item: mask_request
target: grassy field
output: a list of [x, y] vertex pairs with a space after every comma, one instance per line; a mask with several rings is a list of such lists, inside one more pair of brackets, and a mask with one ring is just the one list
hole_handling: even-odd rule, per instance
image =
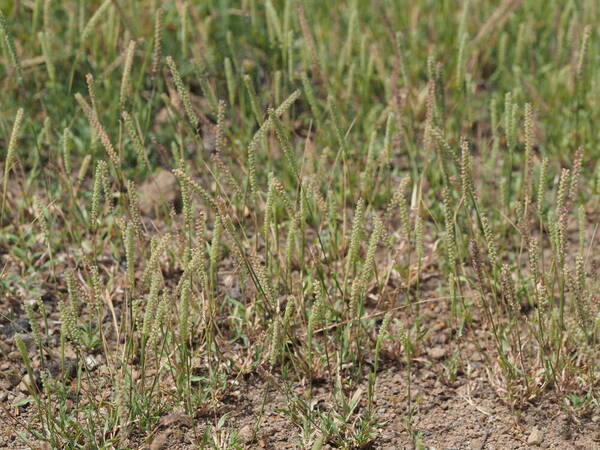
[[9, 448], [419, 448], [596, 448], [600, 418], [600, 236], [600, 3], [596, 0], [430, 0], [410, 1], [220, 0], [159, 2], [155, 0], [0, 0], [0, 133], [2, 192], [0, 219], [0, 445]]

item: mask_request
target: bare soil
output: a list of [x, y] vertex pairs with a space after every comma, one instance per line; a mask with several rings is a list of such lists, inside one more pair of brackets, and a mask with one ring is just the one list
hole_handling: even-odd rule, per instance
[[[407, 420], [409, 408], [406, 360], [395, 342], [386, 342], [382, 351], [382, 362], [378, 376], [375, 401], [379, 426], [376, 437], [367, 448], [380, 449], [405, 449], [414, 448], [413, 437], [418, 434], [428, 449], [513, 449], [530, 448], [591, 449], [600, 448], [600, 409], [574, 410], [550, 389], [534, 401], [515, 406], [505, 403], [504, 387], [493, 364], [497, 359], [489, 331], [482, 320], [475, 297], [465, 296], [472, 318], [461, 337], [454, 335], [448, 299], [438, 296], [440, 281], [435, 265], [431, 263], [423, 275], [420, 314], [423, 329], [427, 330], [411, 362], [411, 405], [413, 412], [410, 428]], [[278, 384], [278, 375], [253, 372], [230, 378], [228, 389], [218, 405], [189, 417], [173, 411], [161, 418], [151, 436], [131, 436], [122, 448], [175, 449], [197, 448], [200, 436], [226, 413], [230, 415], [220, 437], [237, 430], [246, 441], [245, 448], [283, 449], [302, 447], [301, 429], [284, 414], [288, 401]], [[27, 317], [21, 306], [23, 299], [42, 298], [49, 315], [51, 338], [46, 347], [55, 351], [58, 347], [59, 326], [58, 299], [65, 291], [52, 273], [43, 284], [30, 283], [19, 276], [21, 268], [13, 261], [8, 261], [8, 252], [1, 250], [6, 279], [16, 280], [23, 285], [17, 296], [0, 295], [0, 340], [0, 448], [26, 448], [17, 436], [33, 416], [35, 404], [15, 405], [29, 396], [22, 383], [26, 371], [14, 344], [14, 335], [20, 332], [29, 348], [34, 365], [39, 363]], [[332, 405], [330, 380], [321, 380], [312, 387], [317, 409], [326, 410]], [[416, 315], [399, 297], [395, 316], [402, 324], [412, 324]], [[375, 294], [367, 306], [370, 314], [381, 313]], [[114, 272], [117, 262], [108, 258], [102, 261], [108, 273]], [[351, 387], [363, 390], [359, 410], [366, 407], [366, 384]], [[308, 388], [305, 379], [294, 386], [295, 393], [300, 394]], [[68, 265], [68, 257], [58, 256], [59, 266]], [[122, 296], [115, 294], [113, 300], [118, 310]], [[98, 371], [105, 364], [100, 357]], [[395, 284], [393, 275], [389, 281]]]
[[[574, 414], [567, 405], [560, 405], [551, 391], [535, 403], [512, 408], [501, 400], [491, 369], [485, 363], [485, 352], [492, 352], [486, 331], [477, 327], [483, 327], [476, 319], [463, 339], [454, 338], [443, 318], [449, 316], [445, 301], [432, 301], [424, 306], [421, 312], [426, 321], [425, 326], [430, 330], [413, 361], [411, 384], [412, 429], [430, 449], [513, 449], [530, 448], [591, 449], [600, 448], [600, 413], [596, 411]], [[283, 449], [300, 447], [301, 429], [282, 413], [288, 401], [268, 374], [263, 372], [241, 376], [230, 384], [229, 391], [215, 410], [198, 412], [194, 421], [182, 414], [172, 413], [162, 418], [150, 437], [131, 437], [126, 447], [155, 449], [166, 448], [197, 448], [198, 438], [207, 427], [215, 424], [223, 414], [229, 413], [228, 425], [221, 432], [225, 436], [234, 429], [240, 430], [240, 436], [247, 440], [245, 448]], [[383, 350], [383, 364], [378, 377], [376, 393], [376, 408], [380, 425], [376, 438], [369, 447], [375, 449], [413, 449], [413, 441], [407, 425], [408, 398], [407, 372], [404, 360], [396, 355], [394, 348], [388, 347]], [[27, 336], [28, 324], [24, 318], [9, 323], [4, 319], [0, 325], [2, 353], [0, 364], [0, 396], [3, 419], [0, 423], [0, 448], [25, 448], [16, 435], [32, 415], [34, 405], [13, 406], [27, 396], [19, 385], [25, 373], [13, 343], [14, 331], [20, 331]], [[318, 408], [325, 409], [331, 404], [331, 389], [329, 383], [321, 383], [312, 387]], [[453, 355], [458, 355], [456, 377], [448, 376]], [[308, 387], [299, 383], [295, 390], [299, 394]], [[366, 405], [366, 394], [362, 394], [361, 409]]]

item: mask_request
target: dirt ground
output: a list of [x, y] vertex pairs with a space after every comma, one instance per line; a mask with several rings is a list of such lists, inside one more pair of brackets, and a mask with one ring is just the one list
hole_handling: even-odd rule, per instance
[[[551, 391], [543, 399], [514, 411], [500, 399], [490, 380], [489, 368], [483, 363], [484, 357], [479, 350], [487, 351], [486, 331], [480, 330], [472, 331], [483, 345], [477, 350], [471, 338], [451, 342], [450, 329], [438, 319], [448, 313], [444, 302], [433, 302], [422, 311], [423, 317], [430, 319], [430, 328], [420, 352], [414, 357], [411, 384], [413, 410], [412, 427], [429, 449], [515, 449], [528, 448], [591, 449], [600, 448], [600, 411], [590, 411], [583, 417], [570, 414], [565, 404], [560, 406]], [[229, 420], [219, 436], [224, 437], [235, 428], [246, 441], [245, 448], [270, 449], [300, 448], [301, 430], [280, 412], [286, 407], [287, 399], [265, 374], [251, 373], [230, 384], [231, 388], [214, 414], [200, 412], [193, 427], [189, 417], [174, 413], [163, 417], [150, 437], [142, 439], [131, 436], [126, 448], [177, 449], [197, 448], [198, 437], [208, 425], [213, 424], [225, 413], [229, 413]], [[376, 438], [368, 448], [379, 449], [413, 449], [413, 442], [406, 426], [407, 408], [407, 373], [402, 359], [393, 357], [393, 348], [383, 350], [384, 361], [378, 377], [376, 393], [376, 408], [380, 425]], [[28, 448], [20, 444], [16, 434], [32, 414], [33, 405], [13, 406], [26, 396], [19, 384], [23, 374], [18, 354], [13, 350], [12, 337], [15, 326], [27, 326], [24, 320], [1, 325], [3, 355], [0, 364], [0, 396], [3, 419], [0, 423], [0, 448]], [[331, 402], [329, 383], [322, 383], [312, 388], [319, 408], [326, 409]], [[461, 348], [460, 362], [456, 377], [450, 381], [447, 376], [448, 362], [457, 347]], [[363, 393], [359, 409], [366, 405], [366, 397]], [[257, 419], [263, 416], [253, 439]], [[298, 385], [296, 393], [306, 388]]]
[[[414, 429], [422, 434], [423, 443], [430, 449], [471, 449], [476, 450], [540, 448], [569, 449], [600, 449], [600, 416], [595, 416], [576, 422], [550, 400], [529, 408], [517, 417], [507, 406], [498, 401], [485, 380], [478, 376], [460, 378], [457, 388], [449, 388], [433, 378], [428, 370], [416, 374], [415, 394], [420, 397], [418, 409], [413, 419]], [[377, 438], [368, 449], [412, 449], [413, 445], [405, 425], [405, 378], [395, 367], [388, 367], [381, 373], [378, 385], [378, 407], [379, 419], [386, 422], [380, 429]], [[246, 444], [245, 449], [288, 449], [299, 448], [299, 430], [277, 410], [285, 406], [285, 399], [272, 389], [267, 389], [270, 400], [264, 414], [264, 420], [254, 441]], [[221, 411], [230, 411], [233, 424], [241, 429], [241, 435], [248, 435], [260, 411], [265, 391], [264, 383], [259, 380], [251, 380], [240, 386], [245, 395], [234, 394]], [[189, 423], [185, 417], [165, 416], [151, 442], [129, 442], [130, 448], [165, 448], [182, 449], [197, 448], [194, 430], [188, 427]], [[0, 447], [18, 449], [27, 447], [19, 444], [14, 427], [7, 421], [2, 421], [0, 431]], [[29, 415], [25, 410], [19, 417], [26, 420]], [[204, 428], [200, 419], [198, 428]]]
[[[440, 279], [434, 266], [423, 277], [420, 315], [425, 333], [412, 360], [411, 377], [412, 435], [418, 434], [427, 449], [517, 449], [526, 448], [593, 449], [600, 448], [600, 408], [574, 412], [570, 406], [559, 402], [558, 397], [551, 389], [532, 402], [513, 409], [502, 400], [502, 382], [498, 381], [497, 371], [490, 362], [497, 361], [493, 344], [474, 297], [468, 300], [472, 320], [460, 338], [455, 336], [449, 323], [451, 316], [447, 299], [438, 296]], [[282, 413], [289, 402], [277, 384], [277, 378], [257, 371], [230, 379], [227, 391], [216, 408], [209, 411], [199, 411], [193, 419], [177, 412], [163, 416], [150, 436], [130, 436], [128, 442], [119, 448], [160, 449], [198, 448], [199, 436], [225, 414], [229, 414], [226, 426], [219, 431], [219, 438], [224, 439], [235, 429], [245, 441], [244, 448], [269, 449], [302, 448], [301, 429]], [[28, 320], [19, 300], [8, 296], [0, 296], [0, 306], [5, 313], [0, 314], [0, 448], [26, 448], [17, 437], [33, 414], [34, 403], [15, 405], [29, 396], [22, 383], [25, 373], [21, 358], [14, 345], [14, 334], [20, 333], [29, 349], [35, 366], [37, 358]], [[378, 423], [377, 436], [367, 448], [380, 449], [408, 449], [415, 447], [407, 426], [408, 396], [406, 359], [398, 350], [399, 344], [390, 339], [384, 343], [375, 399]], [[52, 283], [26, 287], [41, 296], [49, 315], [52, 338], [45, 344], [51, 349], [57, 350], [60, 320], [57, 304], [60, 293]], [[332, 404], [329, 380], [322, 380], [312, 387], [317, 409], [325, 412]], [[399, 307], [393, 317], [405, 325], [413, 322], [415, 315], [407, 308]], [[363, 390], [358, 412], [366, 408], [366, 380], [363, 385], [351, 388]], [[378, 313], [376, 301], [367, 304], [368, 314]], [[308, 388], [300, 381], [293, 389], [297, 395]], [[13, 311], [16, 318], [9, 320], [7, 311]], [[119, 308], [119, 299], [115, 297], [115, 307]], [[100, 371], [104, 362], [99, 358]], [[329, 443], [323, 448], [334, 448]]]

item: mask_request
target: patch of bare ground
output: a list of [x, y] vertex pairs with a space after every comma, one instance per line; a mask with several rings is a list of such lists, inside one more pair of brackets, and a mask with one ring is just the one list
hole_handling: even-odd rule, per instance
[[[376, 437], [367, 448], [380, 449], [413, 449], [416, 434], [429, 449], [512, 449], [531, 448], [586, 449], [600, 448], [600, 411], [591, 410], [575, 415], [566, 405], [558, 403], [558, 396], [549, 390], [533, 403], [511, 408], [500, 397], [502, 386], [495, 382], [493, 368], [485, 362], [495, 358], [493, 345], [483, 322], [478, 319], [477, 306], [473, 304], [474, 318], [462, 337], [456, 336], [449, 325], [450, 313], [446, 299], [436, 299], [431, 288], [436, 282], [433, 277], [428, 284], [430, 299], [422, 304], [420, 312], [426, 333], [414, 356], [410, 373], [410, 405], [408, 399], [408, 372], [404, 359], [396, 350], [393, 342], [383, 349], [383, 363], [378, 376], [375, 401], [378, 425]], [[252, 449], [287, 449], [303, 447], [302, 430], [285, 413], [289, 400], [278, 381], [278, 374], [252, 372], [230, 380], [228, 389], [216, 407], [197, 412], [194, 418], [175, 412], [169, 412], [159, 420], [153, 432], [147, 436], [130, 436], [126, 443], [128, 447], [153, 450], [198, 448], [203, 432], [211, 433], [216, 441], [225, 442], [235, 432], [244, 443], [242, 447]], [[25, 373], [12, 341], [15, 331], [27, 335], [27, 324], [25, 319], [2, 323], [2, 358], [0, 362], [0, 381], [3, 419], [0, 423], [0, 448], [28, 448], [20, 443], [17, 433], [22, 432], [35, 407], [33, 403], [18, 404], [28, 396], [22, 383]], [[330, 383], [313, 384], [313, 402], [319, 410], [327, 410], [332, 404]], [[395, 315], [405, 324], [414, 316], [409, 308], [403, 308]], [[308, 387], [303, 379], [292, 387], [293, 393], [300, 396]], [[366, 384], [358, 384], [349, 389], [366, 391]], [[366, 394], [362, 395], [359, 411], [366, 408]], [[218, 428], [217, 423], [225, 414], [228, 418], [224, 426]], [[414, 412], [408, 421], [409, 407]], [[328, 443], [323, 448], [334, 448]], [[40, 444], [37, 448], [47, 448]]]

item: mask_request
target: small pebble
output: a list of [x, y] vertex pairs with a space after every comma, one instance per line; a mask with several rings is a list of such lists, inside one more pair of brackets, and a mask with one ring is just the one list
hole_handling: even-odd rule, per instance
[[150, 450], [160, 450], [168, 448], [169, 444], [168, 440], [169, 440], [170, 433], [168, 432], [165, 432], [158, 434], [153, 440], [150, 446]]
[[543, 436], [541, 432], [538, 428], [533, 428], [533, 429], [529, 436], [526, 442], [530, 445], [537, 445], [543, 442]]
[[20, 382], [18, 386], [18, 390], [23, 393], [29, 393], [30, 389], [34, 387], [34, 383], [32, 383], [31, 377], [27, 374], [25, 375], [24, 375]]
[[253, 435], [253, 431], [251, 426], [249, 425], [245, 425], [240, 429], [238, 433], [238, 437], [241, 441], [245, 443], [249, 443], [252, 439]]
[[445, 348], [441, 347], [438, 346], [427, 350], [428, 355], [433, 358], [436, 359], [441, 359], [445, 357], [447, 353], [447, 351]]

